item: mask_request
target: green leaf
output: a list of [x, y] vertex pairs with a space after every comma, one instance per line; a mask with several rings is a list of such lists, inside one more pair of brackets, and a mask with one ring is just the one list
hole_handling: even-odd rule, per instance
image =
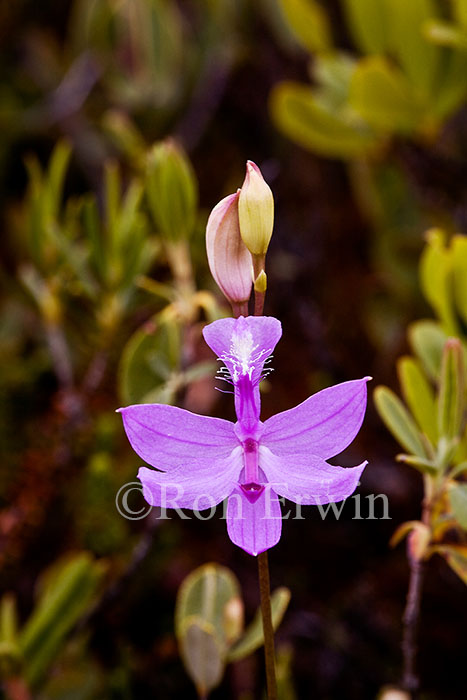
[[334, 52], [318, 55], [313, 62], [313, 75], [320, 87], [314, 91], [316, 98], [325, 109], [342, 109], [345, 105], [348, 99], [351, 78], [356, 64], [355, 60], [347, 54], [343, 52]]
[[463, 28], [467, 29], [467, 2], [464, 0], [451, 0], [453, 8], [453, 12], [454, 16], [457, 21]]
[[413, 89], [399, 69], [383, 57], [370, 57], [361, 60], [354, 71], [351, 82], [349, 99], [351, 107], [374, 128], [385, 130], [389, 133], [395, 132], [410, 133], [418, 128], [423, 117], [423, 109], [415, 98]]
[[427, 232], [427, 243], [423, 251], [420, 263], [420, 274], [422, 290], [427, 300], [431, 304], [442, 323], [447, 334], [456, 334], [458, 330], [453, 308], [451, 269], [451, 253], [445, 246], [445, 235], [440, 229], [433, 229]]
[[467, 32], [452, 23], [441, 20], [429, 20], [423, 24], [423, 33], [427, 40], [438, 46], [443, 46], [463, 50], [467, 50]]
[[450, 439], [458, 437], [460, 430], [465, 406], [464, 399], [465, 380], [464, 375], [463, 352], [460, 340], [456, 338], [449, 338], [445, 344], [443, 352], [438, 399], [438, 435]]
[[220, 683], [226, 662], [227, 651], [231, 643], [237, 639], [243, 628], [243, 604], [241, 600], [239, 584], [232, 572], [224, 567], [211, 563], [200, 567], [191, 573], [183, 582], [178, 592], [175, 616], [175, 628], [182, 658], [188, 673], [197, 687], [199, 695], [203, 697]]
[[372, 54], [375, 53], [383, 53], [387, 47], [387, 22], [385, 14], [385, 3], [377, 0], [344, 0], [344, 9], [346, 13], [347, 22], [357, 46], [364, 53]]
[[451, 508], [457, 521], [463, 529], [467, 530], [467, 484], [458, 484], [450, 489], [449, 490], [449, 499]]
[[437, 322], [429, 320], [421, 320], [410, 325], [408, 333], [409, 342], [413, 351], [421, 361], [425, 370], [432, 379], [438, 380], [441, 368], [441, 363], [443, 348], [448, 336]]
[[438, 546], [435, 550], [444, 557], [451, 568], [461, 579], [467, 585], [467, 546], [445, 545], [447, 546]]
[[317, 52], [326, 51], [332, 48], [332, 39], [330, 27], [327, 15], [321, 5], [314, 0], [280, 0], [280, 5], [286, 20], [300, 44], [306, 49], [312, 53]]
[[0, 602], [0, 678], [17, 674], [21, 665], [21, 652], [18, 643], [18, 624], [16, 603], [16, 599], [13, 594], [7, 593], [2, 598]]
[[151, 213], [160, 234], [170, 241], [186, 240], [191, 234], [195, 224], [197, 205], [197, 183], [190, 162], [181, 148], [172, 139], [156, 144], [149, 153], [146, 175], [146, 192]]
[[436, 98], [431, 105], [431, 112], [440, 120], [444, 120], [452, 114], [465, 102], [467, 94], [467, 51], [462, 52], [458, 51], [450, 51], [446, 59], [446, 63], [443, 72], [443, 79], [439, 86], [439, 88]]
[[94, 561], [88, 552], [69, 556], [57, 562], [45, 573], [40, 582], [38, 600], [32, 614], [20, 633], [20, 646], [24, 659], [25, 677], [33, 687], [37, 685], [44, 675], [63, 645], [65, 638], [79, 619], [89, 608], [93, 601], [103, 574], [103, 566], [98, 562]]
[[410, 80], [414, 91], [421, 94], [425, 97], [435, 96], [441, 56], [439, 49], [426, 41], [422, 33], [423, 24], [428, 20], [436, 17], [436, 8], [432, 0], [384, 0], [392, 50], [397, 57], [405, 73]]
[[270, 108], [273, 119], [280, 130], [290, 139], [309, 150], [328, 157], [348, 159], [356, 158], [369, 153], [378, 144], [375, 136], [366, 125], [347, 115], [342, 115], [326, 107], [313, 93], [308, 86], [290, 82], [283, 82], [276, 86], [272, 91], [270, 99]]
[[451, 260], [453, 276], [454, 296], [457, 308], [463, 321], [467, 324], [467, 236], [461, 235], [457, 235], [453, 237], [451, 244]]
[[51, 157], [48, 170], [46, 187], [47, 189], [48, 213], [49, 217], [57, 218], [60, 210], [63, 192], [64, 181], [71, 155], [71, 145], [65, 141], [59, 141], [55, 147]]
[[418, 361], [410, 357], [402, 357], [397, 364], [398, 373], [405, 401], [416, 420], [420, 428], [425, 434], [434, 446], [437, 441], [437, 412], [434, 392], [423, 371]]
[[427, 457], [419, 432], [413, 419], [398, 397], [389, 388], [382, 386], [378, 386], [375, 390], [373, 395], [375, 404], [379, 414], [388, 429], [396, 439], [408, 452], [423, 458]]
[[171, 392], [167, 392], [166, 383], [174, 372], [178, 372], [180, 360], [181, 344], [181, 331], [175, 321], [158, 322], [156, 317], [134, 333], [126, 344], [121, 357], [118, 374], [119, 393], [124, 404], [147, 402], [150, 394], [154, 400], [153, 392], [165, 388], [165, 402], [171, 402], [173, 398]]
[[[264, 640], [261, 613], [259, 609], [253, 620], [246, 630], [244, 634], [230, 650], [228, 654], [228, 662], [237, 661], [250, 655], [263, 644]], [[289, 589], [282, 587], [275, 590], [271, 596], [271, 610], [273, 627], [275, 631], [280, 624], [290, 601], [291, 594]]]

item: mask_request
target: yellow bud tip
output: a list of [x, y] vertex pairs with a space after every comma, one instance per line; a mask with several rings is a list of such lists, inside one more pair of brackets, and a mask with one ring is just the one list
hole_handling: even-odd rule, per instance
[[265, 293], [267, 289], [267, 276], [264, 270], [261, 270], [254, 283], [254, 289], [256, 292]]
[[241, 236], [248, 250], [254, 255], [266, 255], [273, 228], [274, 212], [274, 202], [271, 190], [265, 181], [258, 166], [251, 161], [247, 161], [245, 179], [239, 195], [239, 219]]

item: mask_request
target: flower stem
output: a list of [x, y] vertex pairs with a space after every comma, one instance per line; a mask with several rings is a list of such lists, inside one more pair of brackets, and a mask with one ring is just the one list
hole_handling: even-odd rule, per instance
[[275, 667], [274, 632], [272, 623], [269, 574], [268, 555], [266, 550], [258, 555], [258, 570], [260, 594], [260, 600], [263, 628], [264, 641], [265, 663], [267, 686], [267, 692], [268, 700], [277, 700], [277, 689]]
[[[420, 614], [420, 609], [425, 568], [425, 562], [420, 558], [414, 556], [408, 546], [408, 558], [410, 570], [409, 584], [406, 605], [403, 616], [403, 636], [401, 645], [403, 657], [403, 667], [402, 686], [410, 695], [412, 700], [417, 700], [420, 682], [416, 669], [417, 643]], [[434, 494], [434, 483], [429, 476], [425, 474], [424, 483], [424, 498], [422, 506], [422, 521], [424, 525], [430, 528], [432, 505]]]
[[424, 562], [414, 557], [409, 554], [410, 570], [409, 586], [407, 596], [407, 601], [403, 616], [403, 623], [404, 627], [403, 632], [402, 646], [403, 658], [403, 673], [402, 684], [403, 688], [411, 694], [412, 700], [416, 700], [418, 694], [419, 684], [419, 680], [416, 670], [417, 642], [424, 568]]
[[[254, 288], [254, 315], [259, 316], [263, 315], [264, 304], [265, 302], [266, 290], [259, 290], [255, 283]], [[259, 256], [253, 256], [253, 274], [254, 280], [256, 280], [262, 271], [264, 273], [265, 268], [265, 255]]]

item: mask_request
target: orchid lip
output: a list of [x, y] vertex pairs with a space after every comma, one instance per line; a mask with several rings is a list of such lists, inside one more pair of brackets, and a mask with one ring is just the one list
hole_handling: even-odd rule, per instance
[[248, 500], [253, 504], [256, 502], [261, 495], [264, 489], [264, 485], [262, 485], [252, 482], [240, 485]]

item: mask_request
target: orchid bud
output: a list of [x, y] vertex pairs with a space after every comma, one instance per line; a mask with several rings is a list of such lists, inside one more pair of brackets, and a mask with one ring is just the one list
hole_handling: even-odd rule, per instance
[[274, 216], [274, 202], [271, 190], [265, 181], [258, 166], [251, 161], [247, 161], [246, 176], [240, 194], [238, 207], [241, 237], [251, 254], [255, 256], [262, 256], [266, 254], [272, 233]]
[[190, 162], [181, 147], [177, 145], [175, 141], [168, 139], [154, 145], [148, 154], [146, 177], [146, 190], [150, 212], [159, 232], [164, 239], [171, 241], [186, 240], [191, 234], [195, 225], [197, 205], [197, 184]]
[[206, 231], [206, 242], [208, 262], [212, 275], [219, 287], [231, 304], [238, 304], [249, 300], [253, 280], [251, 256], [243, 242], [240, 234], [238, 210], [239, 191], [222, 199], [213, 209], [208, 220]]

